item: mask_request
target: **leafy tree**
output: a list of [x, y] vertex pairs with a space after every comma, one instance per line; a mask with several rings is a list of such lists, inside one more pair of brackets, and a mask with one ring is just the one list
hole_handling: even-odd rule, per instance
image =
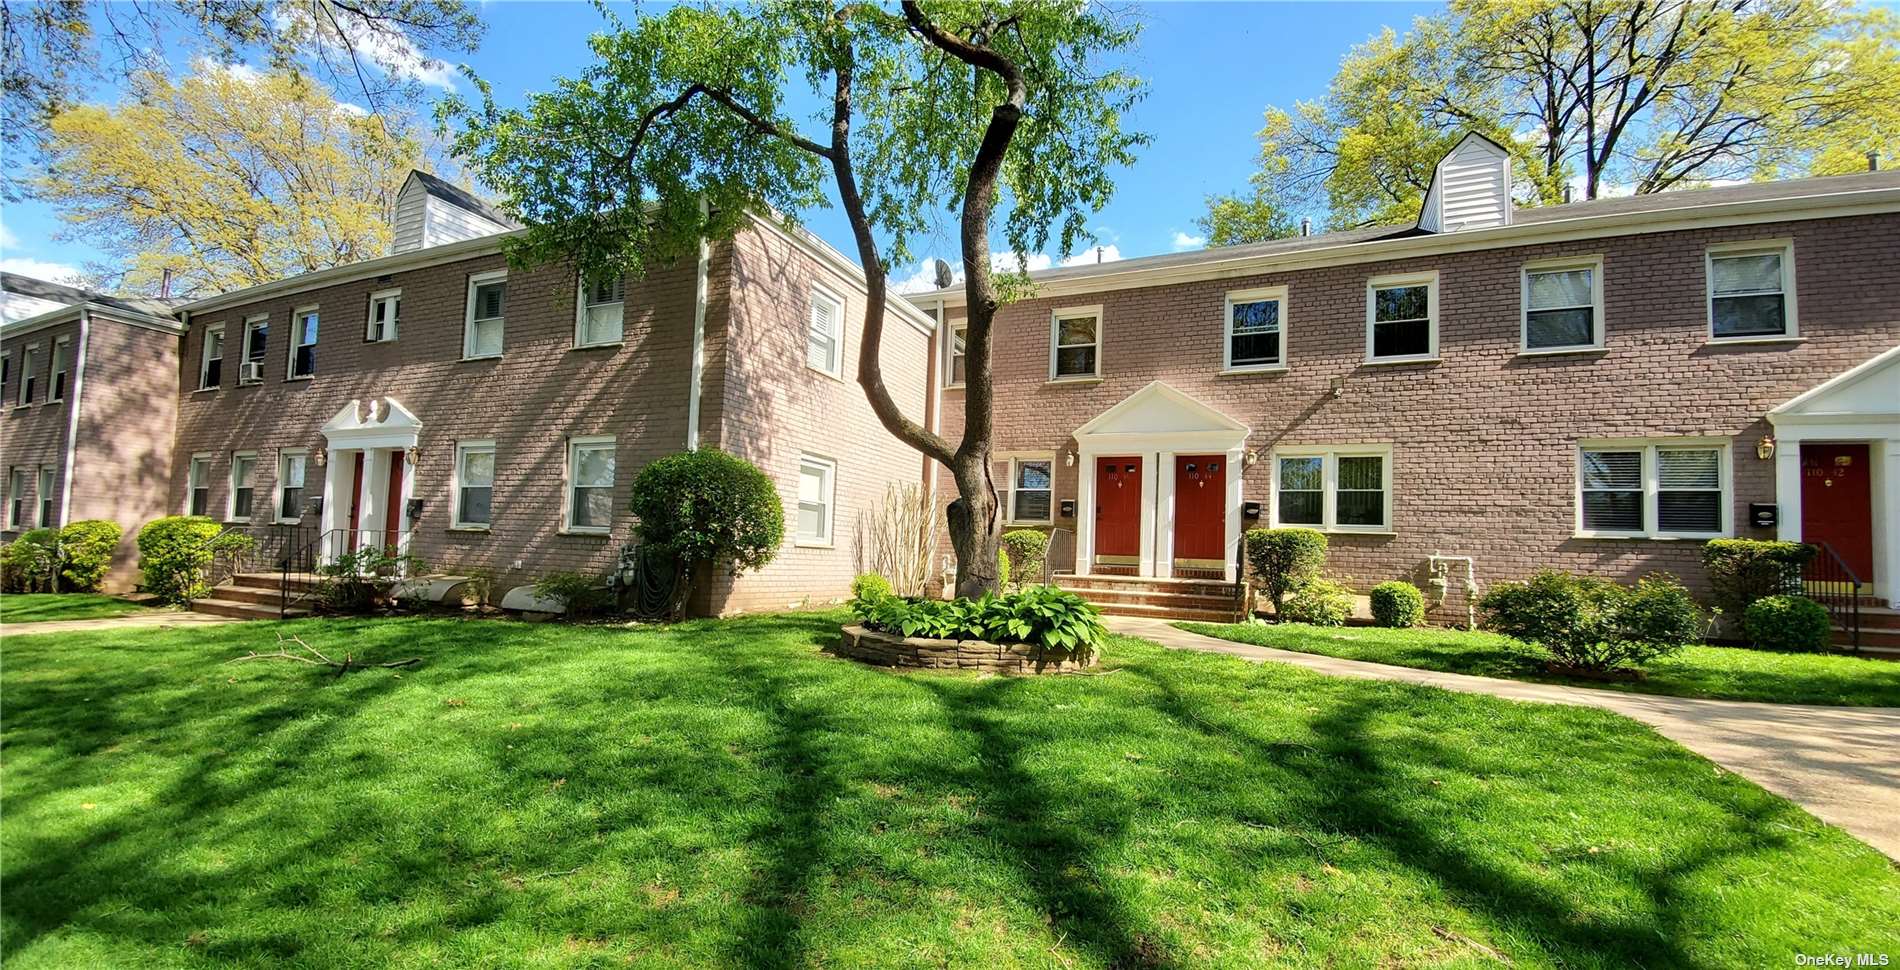
[[[1001, 229], [1018, 257], [1057, 241], [1066, 256], [1112, 191], [1108, 170], [1128, 162], [1145, 137], [1122, 129], [1122, 113], [1142, 94], [1142, 82], [1104, 62], [1132, 43], [1137, 32], [1112, 14], [1078, 1], [906, 2], [897, 10], [870, 4], [829, 5], [775, 0], [755, 6], [674, 7], [594, 37], [595, 65], [516, 108], [498, 108], [485, 86], [479, 107], [450, 100], [441, 117], [457, 131], [454, 150], [491, 184], [528, 231], [508, 243], [517, 262], [574, 259], [583, 273], [627, 272], [692, 256], [703, 238], [730, 238], [750, 210], [796, 214], [826, 203], [827, 181], [848, 217], [868, 288], [858, 379], [881, 422], [893, 435], [952, 470], [960, 495], [949, 508], [949, 532], [960, 563], [958, 592], [970, 597], [996, 588], [1001, 515], [990, 470], [992, 431], [991, 323], [1003, 299], [991, 267], [990, 234], [1002, 189]], [[904, 416], [885, 386], [880, 361], [889, 266], [903, 264], [932, 212], [949, 206], [958, 213], [968, 310], [964, 434], [955, 444]], [[783, 85], [801, 81], [821, 100], [820, 129], [808, 134], [793, 116]]]
[[138, 75], [132, 95], [115, 107], [88, 105], [65, 111], [52, 120], [49, 169], [38, 191], [83, 236], [122, 264], [129, 289], [153, 283], [171, 269], [180, 293], [241, 287], [384, 254], [389, 240], [388, 207], [420, 152], [415, 138], [337, 103], [320, 84], [290, 71], [256, 74], [204, 64], [202, 72], [175, 83], [158, 74]]
[[1561, 202], [1565, 186], [1580, 179], [1583, 198], [1596, 198], [1612, 187], [1646, 194], [1718, 180], [1837, 173], [1865, 168], [1868, 151], [1893, 155], [1900, 142], [1900, 35], [1892, 11], [1821, 0], [1732, 0], [1723, 4], [1676, 0], [1456, 0], [1445, 13], [1418, 19], [1402, 39], [1390, 30], [1351, 50], [1323, 99], [1268, 110], [1261, 137], [1261, 167], [1244, 196], [1215, 196], [1202, 223], [1216, 240], [1243, 241], [1272, 234], [1258, 228], [1261, 206], [1274, 200], [1305, 200], [1301, 209], [1337, 228], [1404, 223], [1415, 216], [1437, 160], [1467, 131], [1478, 130], [1514, 150], [1525, 205]]

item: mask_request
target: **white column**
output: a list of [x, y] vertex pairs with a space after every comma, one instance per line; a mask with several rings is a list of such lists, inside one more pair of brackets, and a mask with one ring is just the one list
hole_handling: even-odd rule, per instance
[[1777, 538], [1786, 541], [1801, 542], [1801, 486], [1800, 441], [1798, 437], [1791, 439], [1783, 437], [1777, 440], [1775, 458], [1775, 499], [1777, 506]]
[[1226, 451], [1225, 463], [1227, 492], [1224, 533], [1224, 558], [1223, 573], [1226, 582], [1236, 582], [1239, 578], [1236, 573], [1236, 559], [1242, 537], [1242, 514], [1244, 479], [1244, 449], [1239, 447]]
[[1158, 577], [1172, 577], [1173, 567], [1174, 534], [1176, 526], [1175, 462], [1177, 456], [1172, 452], [1162, 452], [1157, 455], [1155, 476], [1154, 505], [1156, 529], [1154, 559], [1154, 575]]
[[1095, 496], [1097, 457], [1094, 452], [1084, 447], [1079, 450], [1077, 464], [1079, 471], [1077, 495], [1074, 572], [1079, 576], [1089, 576], [1092, 572], [1093, 550], [1094, 546]]
[[1138, 576], [1157, 576], [1155, 543], [1156, 527], [1156, 498], [1158, 491], [1158, 470], [1160, 455], [1156, 453], [1141, 454], [1143, 468], [1140, 501], [1140, 548]]
[[1876, 533], [1877, 572], [1873, 580], [1884, 592], [1890, 608], [1900, 609], [1900, 437], [1891, 437], [1882, 442], [1874, 442], [1872, 448], [1885, 451], [1884, 460], [1874, 477], [1876, 490], [1874, 514]]

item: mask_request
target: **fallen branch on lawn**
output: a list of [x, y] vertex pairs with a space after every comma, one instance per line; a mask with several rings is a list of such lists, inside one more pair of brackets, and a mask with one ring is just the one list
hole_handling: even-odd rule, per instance
[[[282, 660], [335, 669], [338, 675], [353, 669], [390, 668], [400, 668], [412, 666], [421, 662], [421, 657], [376, 663], [357, 660], [347, 652], [341, 660], [334, 659], [308, 644], [299, 637], [286, 637], [280, 633], [278, 637], [279, 648], [276, 652], [260, 654], [254, 651], [224, 662], [226, 664], [257, 660]], [[286, 644], [295, 644], [302, 652], [292, 652]]]

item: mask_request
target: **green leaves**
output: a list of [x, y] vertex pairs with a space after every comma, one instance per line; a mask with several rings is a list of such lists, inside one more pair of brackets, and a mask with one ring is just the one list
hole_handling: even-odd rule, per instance
[[871, 628], [913, 637], [984, 640], [992, 642], [1034, 644], [1046, 650], [1075, 651], [1081, 658], [1091, 654], [1108, 635], [1098, 609], [1074, 594], [1052, 586], [1026, 586], [1006, 594], [954, 600], [906, 599], [885, 595], [854, 599], [848, 607]]

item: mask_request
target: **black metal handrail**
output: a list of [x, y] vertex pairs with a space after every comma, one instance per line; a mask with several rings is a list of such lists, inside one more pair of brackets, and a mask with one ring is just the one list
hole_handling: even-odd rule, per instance
[[280, 616], [286, 616], [289, 610], [314, 593], [314, 588], [299, 579], [297, 589], [292, 589], [293, 577], [308, 577], [316, 574], [320, 566], [365, 549], [381, 547], [385, 554], [393, 558], [407, 556], [414, 527], [397, 532], [393, 544], [388, 540], [389, 533], [383, 528], [336, 528], [324, 530], [298, 525], [284, 525], [283, 553], [278, 559]]
[[1862, 585], [1860, 579], [1827, 542], [1811, 542], [1819, 550], [1803, 572], [1802, 591], [1807, 597], [1821, 604], [1827, 611], [1833, 625], [1847, 632], [1853, 653], [1861, 650], [1861, 625], [1860, 610]]
[[1039, 579], [1044, 586], [1052, 583], [1055, 575], [1062, 571], [1058, 566], [1059, 559], [1064, 558], [1061, 551], [1066, 549], [1067, 572], [1073, 573], [1075, 568], [1076, 549], [1075, 534], [1070, 530], [1058, 527], [1051, 530], [1045, 551], [1042, 575]]

